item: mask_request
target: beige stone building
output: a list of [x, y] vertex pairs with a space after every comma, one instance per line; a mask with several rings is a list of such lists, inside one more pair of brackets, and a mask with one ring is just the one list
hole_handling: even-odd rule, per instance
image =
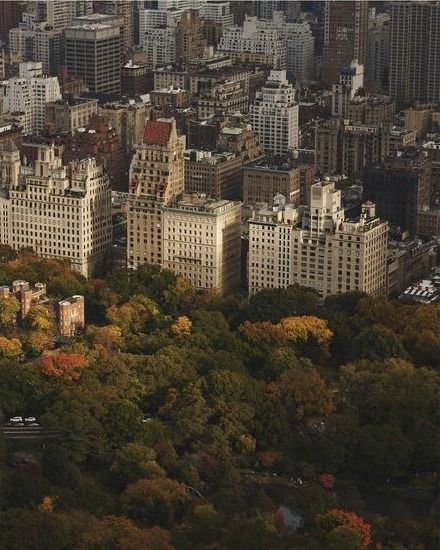
[[288, 157], [272, 157], [268, 156], [250, 163], [243, 167], [243, 201], [246, 206], [252, 205], [260, 202], [271, 203], [273, 198], [280, 193], [287, 199], [289, 203], [298, 204], [300, 199], [300, 169], [294, 166]]
[[185, 191], [189, 193], [203, 193], [212, 198], [235, 200], [241, 199], [242, 195], [242, 163], [241, 158], [233, 153], [217, 153], [208, 151], [188, 150], [185, 154]]
[[177, 135], [176, 124], [173, 119], [163, 119], [155, 121], [148, 121], [145, 127], [142, 143], [138, 146], [131, 162], [129, 180], [129, 210], [127, 224], [128, 239], [127, 255], [128, 267], [135, 268], [144, 263], [148, 263], [162, 265], [163, 256], [162, 241], [162, 208], [178, 195], [182, 194], [184, 190], [184, 161], [185, 139]]
[[111, 191], [108, 179], [94, 157], [72, 162], [65, 166], [60, 158], [55, 156], [55, 146], [39, 145], [37, 158], [33, 166], [22, 165], [20, 161], [20, 152], [10, 140], [4, 145], [0, 155], [0, 180], [1, 184], [0, 203], [0, 243], [11, 246], [15, 251], [28, 246], [42, 257], [64, 259], [70, 261], [72, 267], [87, 277], [92, 275], [97, 265], [103, 260], [111, 245]]
[[355, 220], [345, 220], [341, 200], [341, 192], [336, 190], [332, 181], [315, 183], [311, 188], [310, 206], [304, 210], [285, 203], [284, 196], [275, 197], [273, 208], [267, 207], [256, 213], [249, 223], [248, 286], [250, 295], [266, 288], [284, 288], [295, 283], [316, 289], [323, 300], [328, 295], [351, 291], [362, 291], [372, 295], [386, 294], [387, 282], [387, 248], [388, 224], [376, 217], [374, 205], [369, 203], [363, 205], [361, 216]]
[[69, 97], [45, 104], [45, 123], [52, 125], [58, 131], [63, 130], [70, 131], [74, 131], [79, 128], [87, 126], [90, 117], [98, 112], [98, 100], [92, 99]]
[[62, 336], [69, 337], [73, 337], [84, 328], [85, 324], [84, 306], [85, 304], [84, 297], [80, 295], [75, 295], [71, 297], [61, 301], [58, 304], [59, 319], [58, 317], [59, 332]]
[[188, 278], [196, 289], [215, 291], [223, 295], [240, 284], [241, 228], [241, 203], [224, 200], [207, 199], [205, 195], [195, 194], [185, 194], [182, 198], [163, 207], [163, 259], [162, 266]]
[[125, 102], [109, 102], [99, 106], [98, 112], [110, 120], [115, 130], [126, 153], [131, 154], [134, 150], [136, 145], [141, 144], [146, 121], [150, 119], [150, 115], [152, 108], [151, 104], [133, 100]]

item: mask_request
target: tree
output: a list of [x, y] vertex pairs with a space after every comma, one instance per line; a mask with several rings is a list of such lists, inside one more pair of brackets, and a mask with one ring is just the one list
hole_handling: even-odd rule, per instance
[[122, 495], [122, 501], [125, 511], [134, 519], [143, 523], [164, 526], [173, 526], [182, 513], [184, 504], [188, 501], [185, 490], [180, 484], [175, 481], [166, 478], [164, 479], [142, 479], [128, 486]]
[[333, 541], [334, 547], [342, 550], [342, 547], [335, 544], [337, 541], [344, 540], [349, 540], [350, 544], [349, 548], [357, 549], [355, 548], [367, 548], [371, 542], [371, 535], [372, 529], [370, 525], [364, 521], [361, 517], [354, 513], [338, 509], [333, 509], [326, 513], [317, 517], [317, 522], [321, 529], [330, 534], [336, 529], [341, 527], [345, 527], [353, 531], [359, 535], [360, 539], [360, 546], [353, 546], [354, 537], [350, 537], [348, 532], [344, 532], [343, 536], [339, 531], [340, 536], [334, 536], [329, 539]]
[[149, 529], [139, 529], [121, 539], [121, 547], [125, 550], [174, 550], [174, 547], [171, 543], [171, 538], [169, 532], [156, 526]]
[[89, 344], [100, 350], [104, 350], [110, 352], [117, 352], [123, 345], [122, 331], [119, 326], [113, 325], [98, 326], [94, 325], [90, 325], [86, 329], [85, 337]]
[[21, 342], [17, 338], [13, 338], [9, 339], [0, 335], [0, 356], [7, 357], [16, 358], [20, 357], [22, 353], [22, 349]]
[[0, 297], [0, 328], [5, 330], [11, 327], [15, 322], [18, 314], [20, 310], [20, 305], [18, 301], [15, 297], [11, 296], [12, 297]]
[[148, 297], [141, 295], [135, 295], [129, 302], [119, 306], [114, 305], [109, 307], [106, 314], [108, 319], [112, 324], [117, 326], [121, 329], [123, 334], [138, 334], [142, 332], [146, 332], [148, 328], [153, 326], [156, 319], [160, 314], [157, 304]]
[[252, 296], [249, 301], [249, 305], [239, 312], [237, 316], [238, 324], [246, 320], [253, 322], [260, 322], [267, 321], [273, 323], [277, 323], [282, 319], [290, 316], [313, 315], [317, 314], [319, 297], [317, 292], [313, 289], [299, 286], [295, 284], [285, 289], [265, 289]]
[[43, 354], [39, 360], [39, 367], [43, 373], [49, 376], [61, 377], [67, 380], [74, 381], [78, 380], [81, 375], [81, 371], [89, 366], [89, 361], [83, 354], [65, 353], [60, 352], [60, 353]]
[[159, 465], [156, 461], [156, 453], [153, 448], [149, 448], [139, 443], [130, 443], [115, 452], [115, 459], [111, 467], [111, 471], [115, 473], [124, 485], [131, 483], [141, 478], [153, 479], [160, 477], [166, 477], [166, 473]]
[[186, 316], [179, 316], [173, 323], [170, 328], [171, 333], [175, 336], [182, 336], [191, 333], [192, 321]]
[[54, 323], [52, 318], [48, 310], [44, 306], [40, 305], [35, 305], [37, 306], [32, 307], [28, 313], [25, 318], [25, 325], [28, 330], [35, 331], [40, 331], [49, 332], [53, 335], [54, 329]]
[[312, 415], [327, 416], [332, 413], [334, 409], [333, 400], [333, 395], [331, 391], [320, 376], [317, 370], [313, 368], [305, 369], [300, 369], [294, 368], [284, 372], [274, 384], [269, 386], [270, 389], [285, 399], [297, 419]]

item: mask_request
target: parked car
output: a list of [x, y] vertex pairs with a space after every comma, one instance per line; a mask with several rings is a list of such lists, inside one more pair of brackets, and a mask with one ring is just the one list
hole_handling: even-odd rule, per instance
[[24, 426], [23, 419], [21, 416], [14, 416], [16, 417], [12, 417], [9, 419], [9, 423], [13, 426]]
[[28, 426], [38, 426], [40, 425], [36, 422], [36, 418], [34, 417], [26, 417], [24, 420], [25, 425]]

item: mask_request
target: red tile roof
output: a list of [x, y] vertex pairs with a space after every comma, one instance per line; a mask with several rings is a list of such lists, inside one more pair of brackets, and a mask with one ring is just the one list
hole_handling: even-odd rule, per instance
[[166, 145], [169, 139], [172, 127], [172, 123], [161, 121], [148, 121], [144, 129], [144, 134], [143, 139], [144, 143], [159, 145]]

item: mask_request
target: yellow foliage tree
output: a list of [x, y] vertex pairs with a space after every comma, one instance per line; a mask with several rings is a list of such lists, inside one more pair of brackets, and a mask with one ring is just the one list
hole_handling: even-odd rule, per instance
[[38, 510], [41, 512], [46, 513], [52, 513], [54, 509], [54, 498], [50, 496], [44, 496], [42, 503], [38, 506]]
[[332, 331], [328, 328], [327, 321], [313, 316], [284, 317], [278, 324], [273, 324], [269, 322], [260, 322], [254, 323], [247, 321], [241, 325], [239, 330], [251, 341], [256, 343], [260, 342], [279, 345], [286, 341], [295, 342], [305, 342], [311, 338], [315, 339], [318, 345], [325, 345], [329, 343], [333, 335]]
[[186, 335], [191, 333], [192, 323], [190, 319], [186, 316], [179, 316], [171, 326], [170, 330], [173, 335], [178, 336]]
[[6, 338], [7, 337], [0, 336], [0, 356], [11, 357], [19, 357], [22, 352], [22, 348], [21, 343], [18, 339], [14, 338], [10, 339]]

